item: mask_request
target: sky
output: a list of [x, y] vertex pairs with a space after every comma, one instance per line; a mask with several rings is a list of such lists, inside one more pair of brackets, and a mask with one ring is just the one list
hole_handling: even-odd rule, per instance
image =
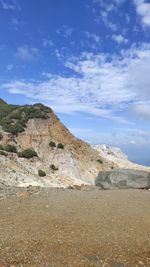
[[0, 0], [0, 97], [12, 104], [31, 104], [40, 102], [51, 107], [74, 135], [93, 144], [106, 144], [120, 147], [134, 162], [150, 165], [150, 1], [142, 0], [32, 0]]

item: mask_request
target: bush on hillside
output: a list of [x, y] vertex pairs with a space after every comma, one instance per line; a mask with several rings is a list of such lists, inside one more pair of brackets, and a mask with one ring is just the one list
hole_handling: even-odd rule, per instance
[[1, 150], [0, 151], [0, 155], [5, 156], [9, 155], [5, 152], [6, 151]]
[[4, 131], [12, 133], [13, 135], [17, 135], [18, 133], [23, 132], [29, 119], [37, 118], [46, 119], [49, 117], [49, 114], [47, 114], [53, 111], [48, 107], [45, 106], [41, 104], [29, 105], [20, 106], [14, 105], [8, 105], [7, 103], [0, 99], [0, 125], [2, 126]]
[[64, 149], [64, 145], [61, 143], [60, 142], [57, 146], [57, 148], [62, 149]]
[[54, 164], [51, 164], [50, 167], [53, 171], [57, 171], [58, 170], [58, 166], [57, 168]]
[[20, 157], [22, 157], [22, 152], [17, 152], [17, 156]]
[[42, 170], [38, 170], [38, 175], [41, 177], [45, 177], [46, 176], [46, 172]]
[[23, 150], [23, 151], [18, 153], [19, 158], [20, 157], [23, 157], [29, 159], [35, 157], [37, 157], [37, 153], [32, 149], [27, 149]]
[[0, 131], [0, 142], [3, 138], [3, 135]]
[[50, 140], [49, 146], [52, 148], [56, 147], [56, 146], [55, 142], [51, 141]]
[[7, 144], [9, 145], [4, 146], [3, 149], [8, 152], [17, 153], [17, 150], [15, 146], [13, 145]]
[[103, 161], [100, 159], [98, 159], [97, 162], [101, 164], [103, 164]]
[[0, 150], [4, 150], [4, 148], [1, 144], [0, 146]]

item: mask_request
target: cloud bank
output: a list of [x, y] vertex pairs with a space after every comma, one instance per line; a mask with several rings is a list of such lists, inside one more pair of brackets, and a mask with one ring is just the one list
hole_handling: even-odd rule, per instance
[[[146, 118], [148, 112], [150, 100], [150, 77], [149, 73], [150, 65], [150, 45], [143, 45], [139, 47], [132, 46], [128, 51], [122, 51], [120, 55], [84, 53], [78, 58], [74, 57], [67, 59], [64, 64], [66, 68], [72, 70], [73, 74], [69, 76], [57, 75], [52, 75], [50, 72], [45, 79], [38, 82], [34, 81], [31, 82], [20, 80], [11, 81], [2, 85], [2, 87], [9, 91], [10, 93], [23, 95], [35, 101], [40, 101], [50, 105], [57, 112], [65, 113], [82, 112], [102, 117], [107, 118], [125, 121], [124, 117], [119, 115], [122, 112], [132, 106], [132, 110], [137, 114], [143, 116], [145, 111]], [[31, 54], [29, 52], [25, 47], [18, 50], [18, 56], [25, 60], [30, 60], [37, 51], [32, 49], [30, 50]]]

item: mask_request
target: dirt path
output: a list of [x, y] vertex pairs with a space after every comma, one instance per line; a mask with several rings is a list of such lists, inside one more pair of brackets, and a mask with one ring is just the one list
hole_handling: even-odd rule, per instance
[[6, 198], [0, 198], [0, 267], [34, 267], [84, 267], [105, 267], [109, 266], [114, 267], [120, 267], [127, 266], [131, 267], [142, 266], [150, 266], [150, 192], [141, 190], [104, 191], [96, 190], [88, 191], [66, 190], [52, 190], [48, 192], [37, 192], [33, 194], [26, 192], [17, 193], [17, 196], [11, 196]]

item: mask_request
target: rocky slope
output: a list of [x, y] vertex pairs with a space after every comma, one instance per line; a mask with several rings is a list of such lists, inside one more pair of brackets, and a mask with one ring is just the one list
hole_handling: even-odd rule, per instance
[[126, 154], [123, 153], [119, 148], [115, 147], [108, 146], [105, 144], [103, 145], [93, 145], [92, 147], [98, 151], [99, 155], [99, 156], [108, 161], [117, 166], [117, 168], [133, 169], [140, 170], [150, 171], [150, 167], [143, 166], [138, 164], [136, 164], [130, 161], [129, 160]]
[[[111, 168], [114, 164], [104, 159], [99, 155], [98, 151], [94, 149], [88, 144], [74, 137], [68, 130], [59, 120], [52, 110], [40, 104], [38, 104], [31, 106], [12, 106], [2, 101], [0, 103], [0, 149], [0, 182], [12, 185], [24, 186], [27, 185], [54, 186], [62, 186], [88, 184], [94, 184], [94, 181], [99, 171]], [[29, 158], [22, 157], [22, 152], [27, 149], [33, 149], [37, 154], [37, 156]], [[39, 169], [45, 172], [46, 176], [40, 177], [38, 174]], [[16, 151], [10, 152], [7, 146], [15, 147]]]
[[7, 103], [0, 99], [0, 184], [3, 184], [15, 186], [26, 186], [30, 185], [39, 186], [65, 187], [71, 185], [80, 185], [84, 184], [93, 185], [95, 184], [95, 179], [100, 171], [113, 169], [118, 167], [137, 168], [142, 169], [144, 167], [133, 164], [117, 149], [113, 149], [106, 146], [92, 146], [78, 139], [70, 133], [68, 129], [63, 125], [55, 114], [51, 109], [40, 104], [22, 106], [8, 105]]

